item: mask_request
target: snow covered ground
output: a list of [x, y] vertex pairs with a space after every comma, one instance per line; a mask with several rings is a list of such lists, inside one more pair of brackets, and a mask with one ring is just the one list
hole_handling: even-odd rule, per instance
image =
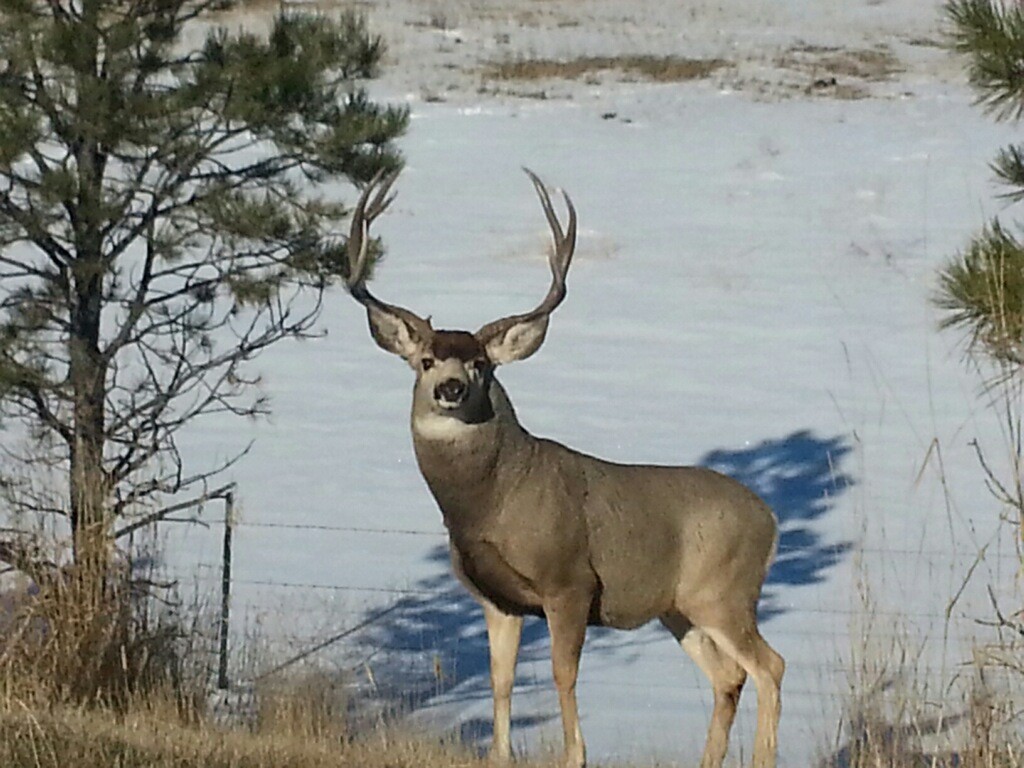
[[[948, 626], [941, 619], [980, 548], [994, 538], [997, 507], [986, 491], [971, 441], [976, 439], [999, 465], [1001, 436], [955, 334], [940, 334], [930, 300], [936, 269], [998, 208], [986, 163], [1013, 136], [1013, 127], [994, 125], [973, 107], [958, 64], [938, 47], [938, 4], [911, 1], [703, 0], [683, 5], [649, 1], [387, 0], [363, 7], [392, 44], [391, 64], [374, 95], [410, 104], [412, 118], [397, 203], [375, 227], [389, 248], [373, 287], [380, 296], [434, 317], [434, 326], [473, 329], [500, 315], [532, 308], [546, 288], [547, 227], [521, 165], [570, 192], [580, 214], [581, 236], [566, 299], [539, 354], [500, 373], [528, 429], [620, 462], [705, 463], [741, 478], [773, 504], [782, 526], [781, 552], [765, 589], [762, 632], [788, 660], [780, 745], [784, 766], [803, 766], [832, 745], [867, 583], [876, 642], [903, 631], [933, 640], [924, 657], [933, 666], [957, 662], [987, 605], [986, 584], [1013, 587], [1012, 538], [998, 539], [970, 580]], [[399, 600], [402, 607], [324, 654], [382, 686], [417, 687], [415, 718], [487, 740], [490, 712], [483, 621], [449, 574], [441, 520], [416, 469], [407, 422], [412, 374], [370, 342], [362, 309], [338, 289], [328, 297], [321, 340], [282, 345], [259, 358], [274, 413], [268, 423], [209, 422], [191, 433], [187, 449], [211, 460], [231, 454], [255, 436], [253, 449], [230, 473], [238, 484], [242, 519], [235, 539], [235, 613], [296, 652]], [[712, 695], [697, 670], [660, 627], [630, 633], [594, 632], [585, 651], [578, 696], [590, 754], [596, 761], [657, 758], [693, 765], [700, 752]], [[695, 81], [651, 83], [614, 67], [575, 80], [513, 81], [482, 75], [492, 62], [645, 54], [724, 59], [729, 65]], [[514, 703], [514, 741], [529, 750], [561, 738], [542, 625], [527, 623]], [[214, 579], [220, 544], [217, 527], [174, 532], [174, 571]], [[732, 755], [749, 754], [754, 696], [745, 694]], [[849, 61], [885, 63], [881, 70], [852, 67]]]

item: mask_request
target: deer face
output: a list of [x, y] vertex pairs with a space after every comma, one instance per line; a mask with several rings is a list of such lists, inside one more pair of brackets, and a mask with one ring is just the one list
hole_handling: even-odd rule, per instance
[[542, 345], [547, 325], [547, 317], [526, 319], [497, 329], [491, 326], [489, 334], [483, 335], [488, 326], [474, 334], [465, 331], [432, 329], [427, 321], [415, 322], [371, 309], [368, 313], [371, 334], [381, 348], [405, 359], [416, 374], [414, 393], [414, 411], [421, 416], [430, 415], [455, 419], [466, 424], [477, 424], [491, 419], [490, 387], [495, 367], [500, 364], [522, 359], [530, 355]]
[[434, 333], [428, 344], [424, 344], [410, 361], [416, 372], [415, 399], [417, 407], [438, 415], [445, 415], [469, 422], [484, 420], [489, 414], [489, 388], [493, 366], [484, 348], [473, 334], [463, 331], [451, 331], [439, 330]]

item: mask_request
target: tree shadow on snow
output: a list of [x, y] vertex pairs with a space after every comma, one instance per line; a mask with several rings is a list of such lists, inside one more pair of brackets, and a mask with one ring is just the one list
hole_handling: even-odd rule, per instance
[[[434, 704], [456, 705], [489, 701], [489, 654], [486, 630], [480, 606], [451, 573], [447, 544], [432, 548], [428, 561], [437, 565], [437, 574], [417, 582], [384, 619], [371, 625], [361, 633], [359, 643], [367, 655], [365, 666], [372, 671], [373, 685], [367, 696], [378, 706], [382, 703], [393, 712], [403, 713], [417, 712]], [[547, 632], [544, 621], [528, 616], [524, 623], [519, 656], [520, 662], [546, 656]], [[457, 729], [462, 743], [483, 745], [491, 740], [491, 718], [473, 717], [460, 722]], [[512, 726], [519, 728], [546, 722], [550, 717], [514, 716]], [[520, 691], [528, 686], [520, 677], [515, 690]]]
[[820, 583], [829, 570], [851, 550], [852, 541], [829, 541], [813, 526], [831, 510], [834, 500], [855, 482], [842, 468], [851, 449], [843, 435], [823, 439], [804, 429], [779, 439], [766, 440], [750, 447], [734, 450], [718, 450], [708, 453], [701, 461], [702, 465], [739, 480], [760, 495], [774, 511], [778, 519], [780, 532], [777, 555], [768, 575], [759, 609], [759, 617], [763, 622], [785, 611], [778, 603], [780, 588]]
[[[480, 607], [451, 574], [447, 545], [435, 547], [427, 557], [437, 565], [437, 574], [415, 584], [390, 614], [363, 632], [360, 643], [370, 654], [368, 665], [373, 671], [374, 696], [404, 712], [417, 711], [434, 704], [481, 704], [489, 700], [489, 658], [486, 631]], [[718, 449], [705, 455], [699, 464], [731, 476], [752, 488], [776, 511], [780, 525], [779, 553], [767, 579], [759, 614], [763, 622], [786, 612], [778, 593], [786, 587], [819, 583], [850, 549], [850, 542], [830, 542], [815, 527], [831, 509], [833, 500], [854, 482], [841, 468], [851, 450], [844, 437], [821, 438], [806, 430], [735, 450]], [[627, 633], [601, 629], [590, 630], [584, 655], [615, 651], [625, 661], [643, 656], [642, 648], [667, 636], [657, 625], [650, 625], [645, 629]], [[521, 644], [520, 661], [548, 659], [547, 629], [542, 619], [526, 617]], [[490, 718], [474, 717], [461, 723], [460, 732], [467, 743], [485, 744], [491, 736]], [[557, 716], [554, 712], [548, 717], [517, 718], [512, 726], [537, 724]], [[531, 686], [520, 676], [516, 691]]]

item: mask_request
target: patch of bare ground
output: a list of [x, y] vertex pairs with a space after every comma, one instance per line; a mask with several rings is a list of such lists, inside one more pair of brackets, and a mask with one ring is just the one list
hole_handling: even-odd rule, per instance
[[828, 97], [839, 100], [851, 101], [869, 98], [873, 94], [865, 87], [856, 83], [840, 82], [834, 77], [817, 79], [802, 89], [802, 93], [806, 95]]
[[905, 67], [887, 46], [867, 49], [859, 49], [801, 44], [790, 48], [776, 59], [775, 64], [779, 67], [805, 73], [819, 80], [830, 78], [853, 78], [868, 82], [876, 82], [888, 80], [896, 75], [905, 71]]
[[841, 82], [832, 77], [820, 78], [804, 83], [781, 81], [776, 78], [749, 77], [736, 79], [726, 84], [731, 89], [745, 93], [755, 100], [769, 103], [808, 98], [821, 98], [845, 101], [853, 101], [871, 98], [875, 95], [865, 86], [857, 83]]
[[701, 59], [676, 56], [623, 55], [619, 56], [585, 56], [566, 60], [544, 59], [517, 59], [492, 63], [485, 68], [483, 74], [490, 79], [514, 81], [533, 81], [553, 79], [574, 80], [591, 77], [601, 72], [617, 72], [629, 77], [656, 82], [679, 82], [705, 78], [723, 68], [731, 66], [730, 62], [720, 58]]
[[904, 38], [904, 42], [910, 46], [940, 49], [945, 49], [949, 47], [948, 43], [936, 38], [927, 36], [913, 36]]

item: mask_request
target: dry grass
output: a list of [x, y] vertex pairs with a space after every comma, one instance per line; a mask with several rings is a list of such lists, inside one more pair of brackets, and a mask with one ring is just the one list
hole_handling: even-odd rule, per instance
[[295, 670], [262, 682], [227, 711], [211, 712], [207, 703], [212, 670], [209, 636], [199, 606], [153, 617], [152, 600], [118, 582], [117, 576], [106, 579], [101, 604], [85, 599], [74, 575], [65, 574], [30, 590], [11, 590], [0, 596], [0, 767], [7, 768], [414, 768], [487, 765], [474, 752], [445, 735], [413, 735], [384, 720], [353, 733], [349, 695], [341, 677], [317, 671]]
[[998, 768], [1024, 768], [1024, 742], [1021, 737], [1019, 717], [1012, 710], [1012, 697], [992, 691], [978, 678], [961, 685], [964, 694], [960, 706], [951, 706], [952, 690], [931, 696], [915, 684], [913, 678], [892, 677], [885, 680], [874, 690], [853, 692], [844, 718], [847, 743], [822, 764], [830, 768]]
[[149, 709], [122, 715], [103, 709], [60, 709], [49, 711], [30, 711], [9, 702], [0, 708], [0, 764], [7, 768], [244, 768], [406, 768], [424, 768], [428, 766], [473, 766], [485, 764], [466, 750], [438, 740], [379, 734], [349, 742], [327, 737], [310, 737], [305, 729], [291, 731], [281, 727], [253, 732], [220, 730], [204, 725], [183, 723], [172, 710]]
[[464, 748], [439, 738], [415, 738], [386, 729], [372, 729], [355, 739], [348, 726], [348, 698], [342, 680], [320, 673], [293, 673], [291, 677], [260, 684], [240, 712], [228, 716], [239, 724], [229, 727], [206, 709], [211, 658], [196, 620], [183, 621], [181, 611], [170, 619], [154, 620], [141, 606], [153, 602], [108, 584], [103, 608], [87, 605], [70, 580], [27, 592], [5, 594], [3, 624], [0, 628], [0, 767], [11, 768], [322, 768], [330, 766], [363, 766], [367, 768], [474, 765], [480, 762]]
[[[818, 768], [1024, 768], [1024, 713], [1020, 712], [1022, 675], [995, 668], [975, 639], [962, 655], [967, 661], [937, 668], [928, 661], [929, 638], [920, 635], [895, 611], [880, 611], [862, 572], [856, 585], [860, 604], [851, 619], [850, 634], [851, 642], [841, 720], [841, 737]], [[996, 644], [1019, 659], [1024, 647], [1010, 639], [1007, 643], [996, 637]]]
[[349, 739], [353, 730], [349, 723], [351, 698], [343, 675], [333, 675], [320, 671], [297, 670], [288, 675], [271, 678], [259, 684], [255, 692], [255, 718], [253, 729], [258, 733], [284, 733], [313, 740], [344, 741]]
[[871, 97], [871, 92], [866, 88], [860, 85], [852, 83], [840, 82], [835, 78], [822, 78], [813, 82], [803, 90], [803, 94], [823, 96], [839, 100], [854, 101], [865, 99]]
[[940, 49], [948, 49], [948, 43], [936, 37], [923, 36], [908, 37], [904, 41], [909, 45], [917, 47], [924, 47]]
[[696, 59], [674, 56], [624, 55], [620, 56], [588, 56], [567, 60], [541, 59], [519, 59], [492, 63], [484, 72], [485, 77], [499, 80], [532, 81], [555, 79], [574, 80], [595, 75], [601, 72], [616, 72], [630, 77], [656, 82], [679, 82], [705, 78], [731, 64], [723, 59]]
[[267, 12], [273, 12], [278, 10], [281, 6], [280, 0], [239, 0], [236, 7], [230, 10], [235, 10]]

